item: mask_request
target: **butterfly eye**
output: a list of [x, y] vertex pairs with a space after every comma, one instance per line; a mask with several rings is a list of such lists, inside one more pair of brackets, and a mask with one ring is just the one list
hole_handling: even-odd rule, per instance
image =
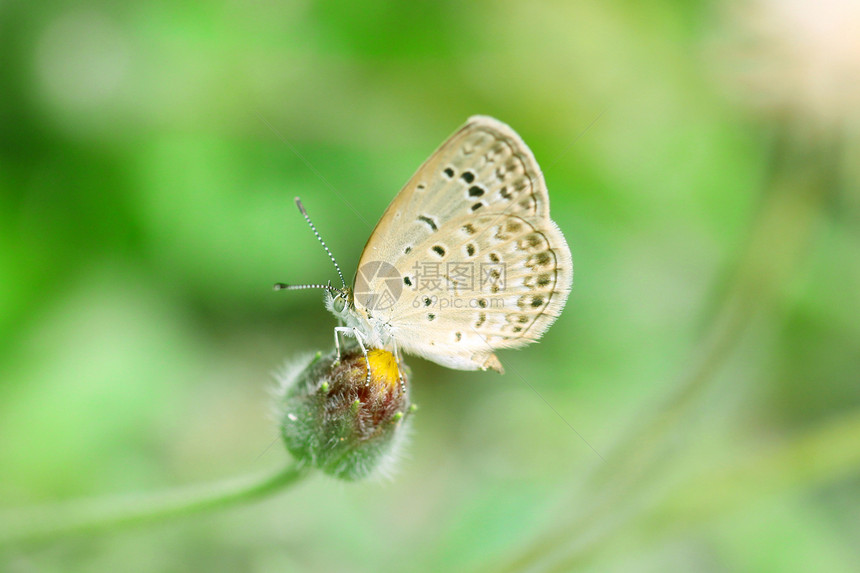
[[345, 306], [345, 301], [341, 295], [337, 295], [334, 299], [332, 305], [335, 312], [339, 313], [343, 311]]

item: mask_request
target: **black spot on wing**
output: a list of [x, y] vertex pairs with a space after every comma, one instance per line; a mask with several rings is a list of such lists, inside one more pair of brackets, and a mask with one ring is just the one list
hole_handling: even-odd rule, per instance
[[423, 222], [430, 227], [433, 232], [439, 229], [435, 221], [431, 218], [425, 215], [419, 215], [418, 220]]

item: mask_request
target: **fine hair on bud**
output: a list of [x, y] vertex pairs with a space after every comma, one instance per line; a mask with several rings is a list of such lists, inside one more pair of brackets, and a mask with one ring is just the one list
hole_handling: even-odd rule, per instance
[[[288, 451], [300, 462], [338, 478], [351, 481], [390, 473], [398, 451], [407, 434], [413, 408], [409, 400], [406, 368], [388, 351], [377, 349], [368, 350], [367, 355], [355, 345], [343, 350], [339, 360], [335, 351], [323, 357], [320, 353], [303, 365], [294, 365], [278, 377], [281, 387], [279, 403], [281, 433]], [[369, 382], [367, 375], [367, 362], [371, 365]]]

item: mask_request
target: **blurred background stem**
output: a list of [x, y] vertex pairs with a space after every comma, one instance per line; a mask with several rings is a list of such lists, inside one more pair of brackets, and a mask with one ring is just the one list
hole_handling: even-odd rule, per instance
[[860, 473], [860, 450], [856, 446], [860, 441], [860, 411], [855, 411], [836, 420], [829, 420], [817, 427], [775, 445], [751, 447], [740, 453], [729, 467], [711, 467], [691, 478], [682, 481], [660, 495], [634, 518], [638, 535], [620, 542], [616, 549], [610, 545], [619, 538], [606, 533], [551, 566], [552, 571], [570, 571], [585, 567], [602, 555], [610, 554], [623, 560], [623, 555], [632, 556], [669, 537], [740, 510], [749, 504], [764, 503], [788, 492], [832, 484]]
[[97, 533], [164, 521], [173, 518], [226, 508], [254, 501], [276, 493], [296, 483], [306, 472], [296, 464], [292, 464], [276, 474], [229, 479], [221, 482], [183, 487], [155, 494], [142, 494], [120, 497], [115, 496], [76, 501], [7, 513], [0, 517], [0, 547], [48, 542], [67, 536]]
[[599, 539], [612, 535], [643, 509], [642, 493], [671, 458], [679, 455], [690, 442], [690, 427], [703, 403], [702, 398], [752, 322], [775, 303], [808, 249], [822, 207], [838, 186], [838, 139], [801, 133], [800, 129], [784, 127], [773, 137], [773, 154], [759, 212], [753, 222], [746, 247], [729, 266], [727, 286], [719, 293], [709, 325], [691, 354], [689, 365], [671, 388], [660, 406], [648, 405], [638, 420], [623, 432], [615, 445], [604, 455], [606, 461], [594, 467], [577, 489], [571, 504], [576, 510], [574, 518], [553, 533], [541, 537], [506, 566], [505, 571], [539, 570], [566, 571], [579, 564], [578, 558]]

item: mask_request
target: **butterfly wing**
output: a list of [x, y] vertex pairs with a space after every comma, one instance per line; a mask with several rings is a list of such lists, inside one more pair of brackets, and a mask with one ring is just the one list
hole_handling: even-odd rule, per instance
[[[549, 216], [549, 201], [543, 176], [530, 150], [512, 128], [487, 116], [474, 116], [452, 136], [421, 166], [391, 203], [368, 240], [359, 263], [359, 274], [384, 262], [393, 266], [404, 286], [392, 304], [370, 309], [371, 320], [387, 324], [399, 348], [449, 367], [468, 370], [483, 368], [502, 370], [493, 350], [519, 347], [538, 339], [563, 309], [572, 283], [572, 261], [566, 241]], [[392, 292], [392, 274], [372, 273], [356, 290], [356, 304], [370, 307], [373, 296], [362, 298], [362, 293]]]

